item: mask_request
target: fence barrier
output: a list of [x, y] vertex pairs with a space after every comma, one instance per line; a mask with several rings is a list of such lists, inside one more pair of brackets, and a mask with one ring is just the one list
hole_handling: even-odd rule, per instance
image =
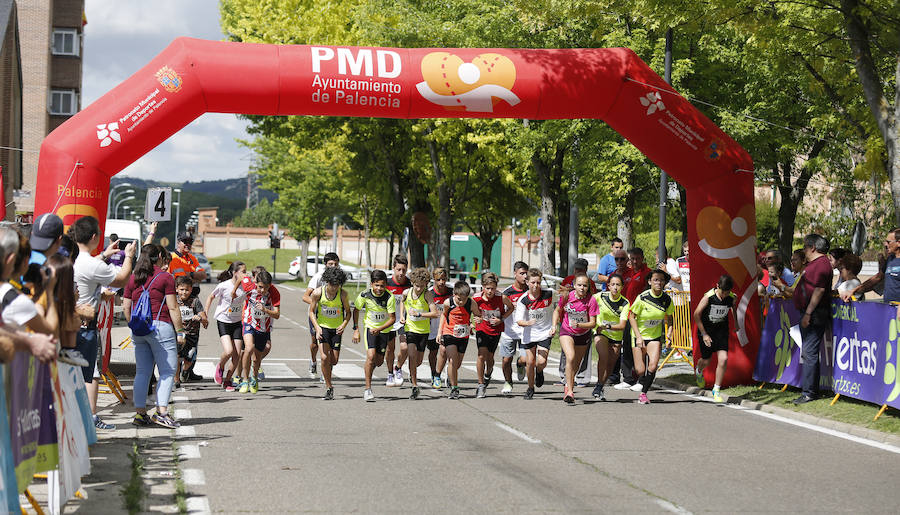
[[[683, 361], [693, 368], [694, 364], [691, 356], [692, 348], [692, 314], [690, 306], [690, 291], [667, 290], [675, 305], [675, 311], [673, 316], [674, 330], [672, 339], [667, 341], [667, 346], [670, 350], [658, 367], [660, 370], [671, 361], [673, 362]], [[669, 326], [667, 322], [664, 330], [668, 333]], [[676, 360], [672, 361], [676, 356]]]

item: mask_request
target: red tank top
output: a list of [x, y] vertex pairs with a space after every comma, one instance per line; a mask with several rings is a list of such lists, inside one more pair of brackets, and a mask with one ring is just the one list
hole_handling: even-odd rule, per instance
[[449, 298], [450, 307], [445, 309], [444, 313], [445, 321], [442, 334], [459, 338], [468, 338], [470, 331], [471, 309], [472, 300], [468, 298], [464, 306], [457, 305], [454, 296]]
[[[504, 305], [502, 295], [496, 294], [489, 300], [486, 299], [480, 294], [473, 299], [481, 310], [482, 321], [476, 326], [476, 330], [489, 335], [499, 335], [504, 329], [504, 323], [502, 320]], [[493, 317], [501, 319], [500, 323], [496, 325], [492, 325], [487, 321]]]

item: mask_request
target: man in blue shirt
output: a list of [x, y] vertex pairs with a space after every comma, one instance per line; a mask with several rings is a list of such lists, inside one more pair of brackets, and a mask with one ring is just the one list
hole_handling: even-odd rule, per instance
[[601, 258], [594, 280], [600, 284], [601, 291], [605, 291], [607, 289], [606, 284], [608, 280], [608, 276], [616, 270], [617, 266], [614, 257], [615, 250], [620, 250], [624, 247], [623, 242], [620, 238], [614, 237], [611, 241], [611, 252]]
[[855, 288], [842, 291], [839, 297], [846, 302], [852, 297], [874, 289], [883, 282], [884, 291], [882, 300], [887, 303], [894, 302], [900, 302], [900, 228], [894, 228], [885, 235], [884, 243], [885, 254], [879, 260], [879, 272]]

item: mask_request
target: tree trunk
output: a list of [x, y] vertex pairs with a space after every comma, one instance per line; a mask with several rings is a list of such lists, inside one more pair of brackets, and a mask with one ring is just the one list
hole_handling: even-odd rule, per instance
[[364, 251], [365, 267], [368, 269], [372, 268], [372, 262], [370, 240], [369, 206], [367, 196], [363, 195], [362, 201], [363, 207], [364, 229]]
[[316, 249], [315, 270], [317, 274], [319, 271], [319, 261], [321, 257], [321, 251], [320, 253], [321, 248], [320, 244], [321, 232], [321, 225], [319, 220], [317, 218], [316, 223]]
[[[490, 233], [489, 229], [482, 228], [476, 236], [480, 241], [482, 250], [481, 261], [481, 273], [482, 273], [491, 268], [492, 264], [491, 255], [493, 247], [498, 239], [498, 235]], [[498, 277], [501, 274], [497, 273]]]
[[386, 268], [391, 268], [391, 264], [394, 256], [394, 244], [395, 232], [392, 230], [390, 234], [389, 241], [389, 252], [388, 252]]
[[617, 235], [623, 242], [623, 246], [626, 251], [634, 247], [633, 228], [633, 224], [635, 201], [637, 193], [633, 187], [626, 195], [623, 204], [623, 212], [619, 214], [617, 221]]
[[895, 225], [900, 225], [900, 148], [898, 148], [898, 125], [900, 125], [900, 53], [896, 58], [893, 107], [884, 94], [885, 89], [872, 57], [870, 44], [871, 34], [863, 21], [859, 16], [860, 4], [859, 0], [841, 0], [841, 8], [857, 73], [866, 99], [884, 143], [887, 155], [887, 172], [890, 179], [891, 189], [895, 211], [894, 215]]
[[300, 270], [299, 277], [301, 277], [303, 281], [307, 281], [309, 278], [307, 271], [306, 263], [308, 262], [309, 250], [309, 240], [301, 240], [301, 256], [302, 264]]
[[570, 199], [567, 195], [560, 195], [556, 206], [558, 223], [557, 225], [559, 237], [559, 251], [560, 255], [559, 272], [562, 277], [568, 276], [570, 228]]
[[449, 275], [450, 263], [450, 244], [452, 232], [452, 216], [450, 204], [450, 192], [442, 168], [438, 159], [436, 146], [432, 140], [426, 142], [436, 179], [439, 207], [435, 235], [435, 247], [433, 251], [435, 255], [435, 263], [447, 270]]
[[782, 163], [780, 172], [776, 169], [776, 184], [781, 197], [781, 204], [779, 208], [777, 231], [779, 249], [783, 260], [787, 262], [792, 252], [794, 231], [796, 231], [796, 217], [798, 208], [801, 204], [810, 180], [817, 168], [809, 163], [818, 156], [825, 147], [825, 140], [818, 140], [809, 151], [806, 162], [800, 171], [800, 175], [792, 185], [790, 181], [792, 172], [791, 162]]
[[541, 160], [536, 152], [532, 157], [532, 164], [537, 176], [541, 191], [541, 210], [542, 223], [540, 228], [542, 232], [541, 241], [542, 249], [540, 267], [541, 271], [546, 274], [555, 274], [555, 236], [556, 222], [555, 218], [556, 208], [554, 199], [558, 197], [559, 188], [558, 187], [559, 179], [554, 177], [554, 167], [561, 166], [564, 152], [561, 148], [557, 148], [557, 153], [553, 164], [549, 166]]

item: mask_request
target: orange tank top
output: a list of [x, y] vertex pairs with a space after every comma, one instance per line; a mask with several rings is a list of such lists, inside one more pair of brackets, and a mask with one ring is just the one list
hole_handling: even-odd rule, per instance
[[443, 315], [445, 318], [442, 335], [450, 336], [458, 338], [468, 338], [470, 333], [471, 307], [472, 300], [468, 298], [464, 306], [457, 305], [453, 296], [448, 299], [450, 304], [449, 309], [445, 309]]

